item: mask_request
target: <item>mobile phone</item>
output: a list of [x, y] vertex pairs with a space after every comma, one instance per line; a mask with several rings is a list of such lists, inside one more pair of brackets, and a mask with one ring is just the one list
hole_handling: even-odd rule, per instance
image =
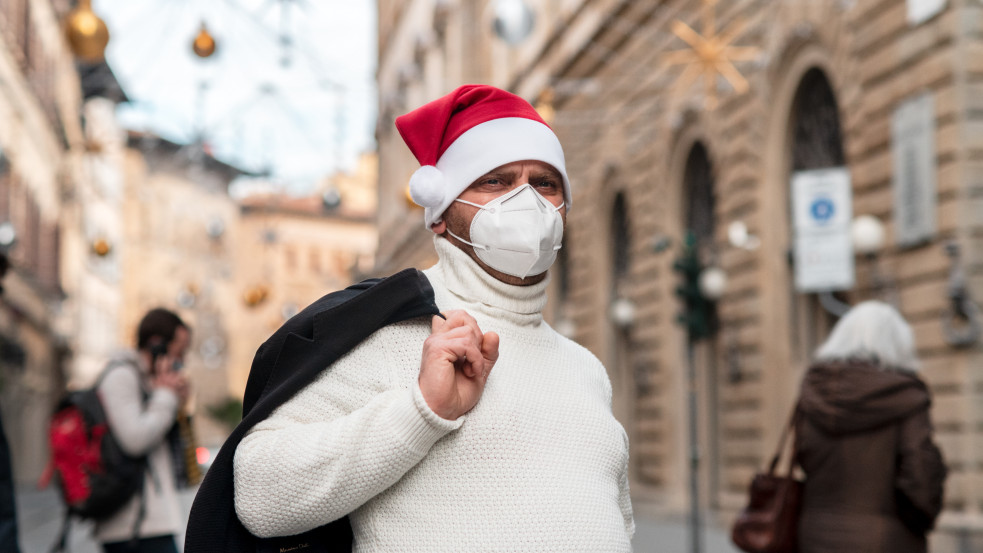
[[150, 348], [150, 352], [152, 360], [152, 365], [156, 366], [157, 359], [167, 353], [167, 348], [166, 344], [159, 343], [157, 344], [153, 344]]

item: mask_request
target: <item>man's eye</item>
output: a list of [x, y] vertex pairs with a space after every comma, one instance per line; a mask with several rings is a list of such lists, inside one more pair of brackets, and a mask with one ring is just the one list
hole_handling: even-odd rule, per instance
[[534, 184], [537, 188], [554, 189], [558, 188], [557, 182], [552, 181], [541, 181]]

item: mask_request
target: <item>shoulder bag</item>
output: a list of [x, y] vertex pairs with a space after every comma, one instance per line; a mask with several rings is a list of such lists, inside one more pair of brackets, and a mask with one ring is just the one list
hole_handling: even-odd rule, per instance
[[782, 433], [777, 450], [770, 463], [767, 473], [759, 473], [754, 476], [749, 489], [749, 502], [739, 515], [734, 524], [731, 535], [732, 541], [742, 550], [749, 553], [795, 553], [797, 549], [797, 528], [802, 496], [803, 483], [793, 477], [794, 451], [790, 452], [785, 476], [776, 474], [776, 469], [788, 435], [794, 428], [798, 418], [798, 409], [795, 408], [788, 424]]

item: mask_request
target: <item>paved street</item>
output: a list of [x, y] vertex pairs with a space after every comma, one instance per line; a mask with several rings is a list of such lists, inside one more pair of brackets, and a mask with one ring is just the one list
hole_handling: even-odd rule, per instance
[[[48, 553], [62, 525], [63, 513], [53, 488], [41, 492], [29, 487], [18, 489], [17, 505], [22, 553]], [[689, 553], [688, 531], [684, 520], [656, 520], [637, 517], [634, 544], [636, 553]], [[70, 536], [70, 553], [102, 553], [90, 537], [90, 526], [73, 521]], [[706, 531], [703, 553], [739, 553], [729, 543], [724, 531]], [[181, 493], [182, 504], [186, 511], [190, 510], [194, 495], [194, 489]]]

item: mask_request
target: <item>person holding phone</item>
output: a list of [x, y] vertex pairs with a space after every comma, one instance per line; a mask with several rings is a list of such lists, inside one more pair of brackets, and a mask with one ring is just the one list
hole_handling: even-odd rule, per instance
[[[356, 552], [564, 551], [630, 552], [634, 525], [628, 486], [628, 438], [611, 410], [612, 388], [604, 367], [591, 352], [556, 332], [543, 319], [550, 268], [561, 245], [571, 192], [559, 139], [525, 99], [489, 85], [466, 85], [395, 120], [398, 131], [422, 166], [410, 179], [410, 194], [424, 209], [424, 225], [433, 232], [438, 263], [425, 271], [421, 288], [432, 294], [441, 315], [414, 318], [378, 329], [251, 429], [234, 450], [234, 501], [239, 520], [255, 537], [295, 536], [348, 516]], [[290, 358], [287, 340], [278, 359]]]
[[95, 524], [94, 535], [106, 553], [128, 552], [151, 553], [178, 553], [175, 537], [184, 526], [177, 495], [176, 467], [167, 437], [174, 427], [179, 409], [190, 396], [189, 380], [179, 371], [191, 341], [191, 330], [176, 313], [161, 307], [147, 312], [138, 325], [137, 349], [122, 351], [112, 357], [98, 387], [110, 430], [126, 454], [135, 457], [146, 457], [148, 466], [142, 494], [138, 494], [116, 514]]

